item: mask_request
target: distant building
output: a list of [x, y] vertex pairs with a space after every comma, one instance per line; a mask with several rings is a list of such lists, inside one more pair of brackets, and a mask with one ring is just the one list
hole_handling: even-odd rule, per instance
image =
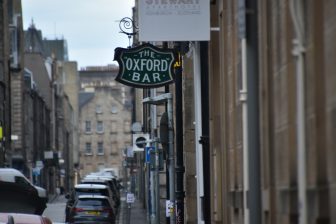
[[67, 61], [69, 60], [68, 56], [68, 52], [67, 41], [64, 39], [57, 39], [53, 40], [45, 39], [43, 40], [44, 48], [44, 52], [45, 56], [52, 56], [58, 60], [59, 61]]
[[[17, 99], [12, 105], [22, 105], [24, 113], [21, 116], [24, 123], [23, 127], [14, 129], [22, 130], [24, 134], [23, 143], [24, 143], [23, 150], [25, 157], [21, 160], [26, 161], [29, 171], [26, 175], [29, 176], [29, 172], [36, 174], [36, 172], [32, 172], [35, 167], [37, 162], [42, 162], [44, 166], [39, 175], [32, 175], [33, 181], [37, 184], [43, 185], [51, 194], [55, 191], [56, 187], [62, 186], [68, 191], [75, 183], [78, 178], [75, 166], [78, 166], [78, 147], [78, 91], [79, 85], [78, 78], [77, 63], [68, 61], [68, 52], [65, 40], [47, 40], [43, 39], [42, 32], [32, 24], [25, 33], [24, 43], [25, 55], [25, 68], [24, 72], [25, 90], [23, 96], [24, 100], [20, 104]], [[21, 158], [16, 155], [11, 156], [17, 160]], [[21, 123], [13, 122], [15, 127]], [[13, 146], [16, 146], [21, 141], [17, 141]], [[19, 117], [20, 113], [16, 113], [15, 117]], [[22, 91], [17, 88], [15, 92]]]
[[118, 69], [112, 66], [104, 67], [87, 68], [79, 72], [80, 76], [79, 111], [80, 167], [81, 175], [85, 175], [91, 172], [95, 172], [104, 168], [115, 167], [121, 171], [123, 154], [126, 148], [131, 145], [131, 129], [132, 107], [130, 93], [130, 88], [120, 84], [114, 80], [117, 74]]
[[[44, 47], [42, 41], [42, 35], [40, 30], [37, 30], [33, 23], [25, 33], [25, 44], [24, 63], [25, 67], [24, 74], [25, 86], [22, 105], [24, 113], [21, 115], [23, 119], [23, 125], [22, 130], [24, 134], [22, 152], [25, 157], [22, 162], [27, 166], [29, 173], [25, 174], [30, 177], [34, 184], [45, 187], [52, 194], [56, 180], [54, 169], [59, 162], [53, 160], [54, 155], [52, 149], [52, 135], [53, 125], [51, 121], [52, 117], [53, 102], [52, 87], [52, 61], [45, 58], [43, 54]], [[18, 168], [20, 155], [16, 146], [13, 156], [13, 167]], [[37, 172], [32, 171], [36, 171], [38, 163], [42, 163], [43, 167]], [[50, 152], [52, 158], [46, 156]], [[13, 104], [20, 103], [17, 101], [13, 101]]]
[[[5, 102], [5, 109], [10, 103], [10, 111], [5, 111], [5, 116], [10, 117], [10, 123], [5, 124], [6, 136], [5, 140], [6, 154], [6, 164], [22, 171], [23, 173], [28, 174], [27, 164], [24, 150], [25, 140], [24, 141], [23, 123], [24, 119], [23, 114], [23, 108], [22, 104], [24, 100], [23, 95], [23, 55], [23, 37], [22, 16], [21, 1], [17, 0], [12, 1], [8, 1], [8, 12], [9, 42], [5, 42], [4, 49], [8, 49], [9, 57], [10, 61], [9, 72], [10, 88], [6, 89], [10, 91], [10, 99], [0, 100], [0, 102]], [[6, 76], [7, 75], [6, 66], [2, 70]], [[7, 63], [8, 59], [3, 58], [3, 62]], [[7, 144], [10, 140], [12, 145]]]

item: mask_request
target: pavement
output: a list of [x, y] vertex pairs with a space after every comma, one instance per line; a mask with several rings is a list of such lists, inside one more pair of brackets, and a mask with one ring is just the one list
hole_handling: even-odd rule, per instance
[[118, 224], [146, 224], [150, 222], [147, 219], [147, 213], [143, 206], [142, 202], [137, 199], [135, 199], [134, 203], [130, 204], [126, 204], [126, 193], [122, 192], [123, 196], [121, 198], [121, 204], [118, 221]]
[[48, 203], [52, 203], [56, 200], [58, 199], [62, 199], [62, 195], [56, 194], [49, 194], [48, 197]]
[[65, 195], [53, 195], [55, 196], [51, 197], [47, 205], [47, 207], [44, 211], [43, 215], [49, 218], [50, 218], [53, 223], [64, 223], [65, 217], [65, 210], [66, 200]]

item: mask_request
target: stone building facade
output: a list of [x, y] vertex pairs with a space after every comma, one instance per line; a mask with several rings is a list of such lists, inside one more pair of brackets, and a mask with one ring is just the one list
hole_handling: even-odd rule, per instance
[[83, 70], [79, 71], [80, 79], [79, 106], [79, 129], [80, 169], [81, 177], [92, 172], [96, 172], [104, 168], [116, 168], [119, 172], [119, 177], [123, 175], [123, 169], [122, 162], [124, 158], [125, 151], [131, 144], [132, 104], [131, 106], [130, 88], [124, 86], [118, 83], [114, 80], [118, 71], [117, 67], [90, 67]]
[[[333, 1], [318, 2], [310, 1], [246, 1], [246, 11], [242, 11], [246, 18], [246, 58], [248, 91], [247, 89], [248, 125], [248, 166], [247, 173], [250, 179], [244, 179], [244, 126], [243, 103], [241, 99], [244, 59], [239, 19], [242, 15], [237, 1], [213, 1], [211, 13], [211, 26], [220, 28], [220, 32], [212, 32], [209, 44], [210, 113], [211, 175], [216, 178], [211, 179], [211, 222], [224, 223], [243, 223], [248, 220], [252, 223], [297, 223], [304, 218], [307, 223], [336, 223], [333, 213], [335, 209], [333, 187], [334, 174], [333, 170], [334, 158], [331, 148], [335, 147], [334, 140], [333, 116], [335, 93], [332, 88], [335, 75], [332, 72], [335, 48], [332, 40], [335, 35], [334, 16], [336, 6]], [[303, 94], [303, 104], [300, 104], [299, 94]], [[303, 81], [299, 80], [302, 73]], [[302, 89], [297, 85], [302, 83]], [[303, 167], [300, 172], [299, 166]]]
[[[78, 102], [79, 80], [79, 76], [77, 68], [77, 62], [59, 60], [55, 63], [56, 75], [53, 82], [55, 97], [55, 115], [54, 120], [56, 129], [54, 139], [55, 139], [54, 148], [60, 152], [59, 158], [63, 162], [60, 164], [61, 178], [61, 183], [65, 188], [65, 190], [71, 189], [74, 184], [78, 183], [79, 179], [78, 164], [79, 166], [79, 156], [78, 117]], [[52, 39], [47, 42], [52, 44]], [[64, 50], [60, 50], [58, 51], [63, 52]], [[54, 54], [52, 50], [50, 53]], [[64, 45], [60, 45], [61, 48]]]
[[[203, 116], [201, 120], [209, 125], [209, 151], [205, 151], [209, 159], [202, 164], [209, 164], [209, 170], [203, 175], [211, 178], [203, 185], [205, 191], [202, 200], [203, 204], [196, 203], [197, 195], [195, 145], [201, 139], [195, 139], [194, 128], [194, 105], [203, 102], [194, 102], [193, 70], [195, 42], [189, 42], [189, 51], [183, 55], [183, 86], [184, 162], [185, 170], [184, 183], [186, 195], [185, 202], [185, 223], [253, 223], [290, 224], [305, 220], [303, 223], [336, 223], [335, 214], [335, 174], [334, 169], [335, 159], [335, 112], [335, 53], [335, 16], [336, 6], [335, 1], [329, 0], [323, 2], [282, 0], [277, 1], [259, 0], [244, 1], [228, 0], [211, 0], [211, 25], [212, 29], [210, 42], [200, 43], [201, 49], [202, 66], [207, 66], [203, 74], [209, 81], [208, 89], [198, 90], [208, 94], [208, 109], [204, 114], [209, 113], [209, 117]], [[245, 83], [247, 87], [247, 96], [243, 90]], [[201, 208], [201, 219], [197, 208]]]
[[[20, 86], [22, 89], [22, 68], [23, 56], [22, 39], [23, 35], [21, 1], [18, 0], [10, 1], [5, 0], [0, 3], [1, 21], [0, 26], [0, 103], [0, 148], [2, 149], [0, 153], [0, 167], [11, 165], [11, 124], [12, 126], [11, 117], [11, 109], [21, 111], [22, 109], [21, 105], [11, 105], [11, 88], [16, 85]], [[22, 97], [16, 93], [13, 94], [22, 101]], [[19, 120], [23, 118], [19, 117], [15, 118]], [[22, 137], [22, 133], [18, 133], [18, 134]], [[19, 144], [23, 144], [21, 140]]]

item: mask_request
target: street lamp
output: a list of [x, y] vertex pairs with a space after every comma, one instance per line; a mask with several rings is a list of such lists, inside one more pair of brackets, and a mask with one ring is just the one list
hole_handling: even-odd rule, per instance
[[138, 30], [137, 26], [136, 26], [134, 21], [130, 18], [128, 17], [123, 17], [119, 23], [120, 33], [126, 34], [128, 36], [129, 42], [129, 47], [131, 47], [131, 37], [137, 34]]
[[[158, 105], [163, 104], [167, 102], [168, 127], [168, 156], [167, 163], [168, 161], [169, 179], [169, 195], [170, 205], [173, 205], [170, 211], [170, 223], [175, 223], [176, 218], [175, 211], [175, 171], [174, 148], [173, 124], [172, 93], [166, 93], [158, 96], [153, 96], [143, 99], [143, 103], [146, 104]], [[160, 205], [159, 190], [159, 153], [156, 146], [155, 156], [156, 166], [155, 170], [157, 179], [156, 184], [156, 207], [157, 221], [159, 218]], [[151, 118], [154, 119], [156, 118]]]

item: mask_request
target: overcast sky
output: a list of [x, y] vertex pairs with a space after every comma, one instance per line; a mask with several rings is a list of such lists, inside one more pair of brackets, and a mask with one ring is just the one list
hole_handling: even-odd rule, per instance
[[127, 47], [129, 42], [127, 36], [119, 32], [119, 21], [124, 17], [131, 17], [134, 4], [134, 0], [22, 0], [22, 5], [24, 25], [24, 29], [28, 29], [33, 19], [36, 28], [41, 30], [43, 37], [48, 39], [63, 38], [67, 40], [70, 61], [78, 61], [78, 68], [92, 65], [96, 66], [117, 63], [113, 62], [114, 50], [117, 47]]

